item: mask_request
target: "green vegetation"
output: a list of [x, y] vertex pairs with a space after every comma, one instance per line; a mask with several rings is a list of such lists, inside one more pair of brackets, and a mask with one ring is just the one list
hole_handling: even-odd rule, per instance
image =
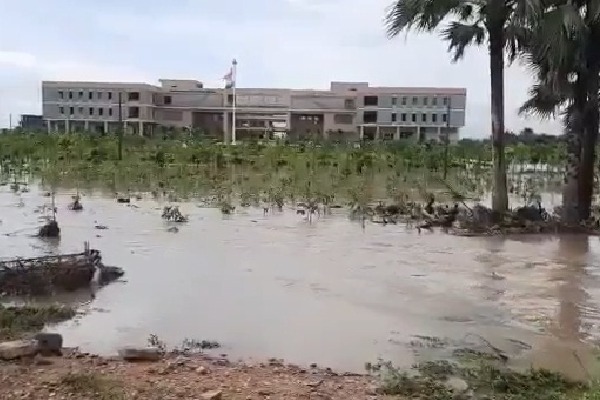
[[519, 372], [500, 366], [492, 364], [487, 357], [482, 357], [476, 364], [464, 364], [446, 361], [426, 362], [414, 366], [413, 370], [408, 372], [395, 368], [389, 363], [384, 362], [369, 367], [369, 371], [380, 379], [379, 393], [387, 395], [395, 395], [401, 398], [436, 400], [469, 399], [522, 400], [579, 400], [600, 398], [600, 386], [595, 382], [583, 383], [570, 381], [559, 374], [544, 370], [530, 370]]
[[44, 306], [36, 307], [32, 306], [18, 307], [8, 307], [0, 305], [0, 340], [6, 340], [17, 339], [25, 334], [34, 333], [41, 330], [45, 324], [61, 322], [75, 317], [75, 310], [67, 307], [49, 306]]
[[[328, 144], [317, 145], [313, 144], [282, 145], [253, 143], [231, 147], [189, 138], [171, 139], [125, 138], [123, 160], [118, 162], [117, 138], [71, 135], [21, 135], [0, 135], [0, 154], [3, 172], [31, 173], [49, 186], [103, 188], [112, 192], [137, 191], [174, 192], [178, 196], [212, 197], [217, 201], [229, 201], [233, 198], [247, 204], [258, 204], [262, 201], [274, 202], [313, 199], [340, 205], [386, 199], [398, 202], [408, 200], [422, 200], [425, 191], [448, 192], [448, 186], [465, 195], [478, 198], [489, 189], [491, 152], [490, 143], [467, 141], [448, 149], [448, 180], [443, 184], [444, 146], [437, 144], [363, 144], [359, 147]], [[564, 164], [564, 147], [557, 142], [531, 146], [517, 143], [507, 150], [507, 157], [511, 162], [512, 185], [521, 186], [524, 182], [518, 171], [530, 163], [529, 172], [546, 174], [558, 184], [563, 177], [558, 167]], [[528, 182], [529, 186], [545, 181], [539, 177]]]

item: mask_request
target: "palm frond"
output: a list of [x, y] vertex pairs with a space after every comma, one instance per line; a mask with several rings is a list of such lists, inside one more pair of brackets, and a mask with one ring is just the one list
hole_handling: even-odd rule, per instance
[[413, 29], [417, 31], [432, 31], [437, 28], [444, 18], [462, 7], [466, 4], [466, 0], [395, 0], [386, 10], [384, 22], [388, 38], [392, 38], [404, 31]]
[[464, 55], [465, 49], [469, 46], [474, 44], [478, 46], [483, 44], [486, 38], [486, 30], [482, 25], [478, 23], [470, 25], [457, 22], [451, 22], [447, 27], [443, 29], [442, 34], [443, 39], [449, 42], [448, 51], [453, 53], [453, 62], [460, 60]]

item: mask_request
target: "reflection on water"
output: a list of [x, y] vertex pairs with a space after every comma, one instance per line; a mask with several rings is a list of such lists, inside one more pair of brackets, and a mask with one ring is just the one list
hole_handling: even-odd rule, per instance
[[[599, 288], [596, 270], [600, 257], [597, 239], [527, 236], [516, 238], [467, 238], [435, 233], [421, 235], [402, 226], [368, 226], [364, 229], [346, 219], [344, 212], [308, 223], [290, 209], [281, 214], [263, 215], [262, 210], [243, 209], [225, 219], [217, 210], [200, 208], [190, 202], [179, 207], [191, 222], [179, 226], [178, 234], [167, 231], [173, 225], [160, 219], [162, 205], [153, 201], [135, 201], [130, 205], [116, 203], [114, 199], [91, 196], [83, 197], [84, 212], [68, 212], [69, 192], [57, 197], [62, 235], [60, 243], [49, 243], [31, 237], [39, 224], [33, 210], [47, 200], [34, 191], [20, 195], [25, 206], [18, 208], [19, 195], [0, 191], [0, 257], [82, 251], [84, 239], [102, 251], [106, 264], [122, 266], [126, 272], [125, 280], [101, 289], [89, 312], [76, 322], [68, 322], [56, 328], [64, 334], [67, 345], [80, 345], [93, 352], [110, 353], [124, 344], [143, 344], [152, 332], [171, 345], [179, 345], [184, 338], [219, 340], [231, 356], [260, 357], [278, 356], [297, 363], [315, 362], [347, 370], [361, 370], [364, 362], [381, 357], [409, 366], [414, 360], [408, 344], [417, 335], [450, 338], [458, 342], [473, 334], [480, 335], [514, 355], [523, 349], [513, 343], [544, 343], [544, 349], [552, 351], [551, 343], [566, 343], [597, 340]], [[88, 301], [86, 293], [73, 295], [72, 301]], [[95, 225], [106, 225], [106, 230], [94, 229]]]

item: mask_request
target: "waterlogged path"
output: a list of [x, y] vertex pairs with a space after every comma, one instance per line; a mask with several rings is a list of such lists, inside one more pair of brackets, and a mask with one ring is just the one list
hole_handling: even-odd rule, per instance
[[[102, 251], [105, 264], [124, 267], [127, 279], [102, 288], [87, 315], [54, 328], [63, 333], [67, 346], [81, 346], [90, 352], [111, 353], [125, 344], [144, 344], [152, 332], [174, 347], [185, 338], [219, 340], [225, 347], [219, 351], [235, 356], [263, 358], [273, 356], [304, 364], [313, 362], [345, 370], [361, 371], [364, 363], [382, 357], [407, 366], [414, 361], [411, 343], [417, 335], [449, 338], [451, 343], [474, 342], [480, 334], [510, 355], [518, 355], [531, 346], [544, 355], [540, 362], [560, 367], [581, 341], [593, 342], [598, 336], [598, 319], [600, 247], [597, 238], [468, 238], [416, 232], [401, 226], [367, 225], [365, 230], [347, 219], [345, 212], [315, 220], [310, 224], [292, 210], [265, 216], [261, 210], [243, 209], [230, 216], [222, 216], [218, 210], [201, 208], [190, 202], [179, 206], [190, 218], [189, 224], [168, 224], [160, 218], [162, 204], [150, 200], [118, 205], [114, 199], [91, 195], [83, 196], [84, 212], [68, 211], [71, 192], [57, 196], [58, 216], [63, 233], [59, 244], [30, 237], [40, 224], [35, 208], [51, 201], [34, 188], [29, 193], [17, 194], [0, 187], [0, 257], [81, 251], [84, 239]], [[88, 291], [59, 298], [88, 302]], [[179, 226], [178, 233], [168, 232], [169, 226]], [[94, 229], [95, 224], [109, 227], [105, 230]]]

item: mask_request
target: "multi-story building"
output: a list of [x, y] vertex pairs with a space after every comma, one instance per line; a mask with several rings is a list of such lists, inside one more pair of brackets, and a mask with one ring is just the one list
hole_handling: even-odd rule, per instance
[[[313, 90], [236, 88], [236, 136], [240, 140], [247, 138], [266, 138], [278, 133], [287, 135], [289, 139], [370, 140], [439, 140], [447, 135], [451, 142], [457, 141], [460, 129], [465, 123], [466, 88], [433, 88], [371, 87], [367, 82], [332, 82], [329, 90]], [[182, 128], [201, 131], [209, 135], [229, 140], [231, 136], [233, 95], [231, 89], [205, 88], [201, 82], [193, 80], [160, 80], [160, 86], [138, 83], [68, 82], [42, 81], [43, 114], [49, 132], [66, 131], [116, 132], [121, 121], [126, 132], [149, 135], [166, 128]]]

